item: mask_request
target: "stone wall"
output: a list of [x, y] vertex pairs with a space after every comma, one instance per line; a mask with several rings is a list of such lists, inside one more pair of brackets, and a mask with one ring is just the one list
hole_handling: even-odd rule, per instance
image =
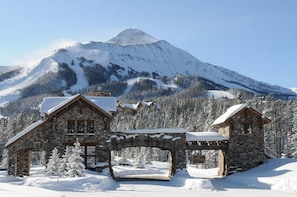
[[[81, 101], [74, 104], [62, 112], [51, 117], [39, 126], [34, 129], [26, 135], [7, 147], [9, 152], [8, 174], [11, 174], [21, 176], [29, 174], [30, 160], [30, 151], [42, 150], [46, 152], [46, 162], [47, 162], [52, 151], [56, 146], [61, 156], [64, 152], [66, 145], [72, 145], [77, 140], [83, 145], [89, 145], [96, 146], [96, 161], [107, 161], [108, 157], [108, 151], [106, 143], [106, 139], [110, 136], [110, 123], [111, 119], [103, 115], [104, 114], [94, 110], [90, 105], [82, 101]], [[88, 134], [87, 133], [81, 134], [76, 133], [72, 134], [68, 134], [68, 120], [74, 120], [72, 121], [82, 120], [86, 121], [90, 120], [94, 120], [94, 133]]]

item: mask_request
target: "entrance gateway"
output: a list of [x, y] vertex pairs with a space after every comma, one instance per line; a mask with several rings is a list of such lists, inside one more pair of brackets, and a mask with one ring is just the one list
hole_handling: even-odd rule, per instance
[[[162, 128], [158, 129], [147, 129], [131, 130], [119, 132], [113, 132], [114, 134], [107, 140], [107, 144], [110, 155], [112, 151], [118, 151], [124, 148], [133, 147], [155, 147], [164, 150], [168, 150], [171, 154], [170, 163], [170, 167], [168, 177], [162, 178], [169, 180], [171, 176], [173, 176], [177, 169], [181, 169], [186, 167], [187, 160], [186, 155], [187, 150], [220, 150], [219, 159], [219, 172], [222, 173], [218, 175], [226, 175], [226, 167], [225, 160], [226, 152], [228, 149], [228, 140], [223, 136], [215, 132], [189, 132], [185, 129], [177, 128]], [[113, 171], [111, 159], [109, 161], [110, 172], [113, 178], [118, 180], [123, 179], [126, 177], [116, 177]], [[152, 179], [160, 179], [160, 177], [149, 177]], [[145, 174], [144, 176], [141, 178], [145, 178]]]
[[265, 129], [264, 125], [270, 122], [270, 120], [257, 111], [246, 104], [239, 104], [232, 106], [223, 114], [214, 121], [212, 125], [218, 130], [218, 133], [206, 132], [189, 133], [184, 129], [169, 128], [163, 129], [145, 129], [117, 132], [111, 131], [110, 124], [116, 113], [116, 108], [117, 98], [113, 97], [84, 96], [79, 94], [69, 97], [46, 97], [40, 105], [41, 120], [33, 123], [8, 140], [5, 147], [8, 151], [8, 163], [7, 170], [9, 175], [22, 176], [28, 176], [30, 173], [30, 152], [39, 151], [44, 151], [46, 162], [47, 162], [53, 149], [57, 148], [61, 156], [67, 145], [71, 145], [78, 140], [84, 148], [86, 166], [91, 168], [97, 164], [110, 161], [110, 152], [114, 150], [119, 150], [126, 147], [155, 147], [160, 149], [169, 151], [171, 156], [171, 165], [169, 176], [172, 176], [176, 170], [186, 167], [186, 154], [187, 150], [219, 150], [219, 175], [223, 176], [238, 171], [244, 171], [262, 164], [267, 158], [266, 149], [264, 145], [264, 137]]

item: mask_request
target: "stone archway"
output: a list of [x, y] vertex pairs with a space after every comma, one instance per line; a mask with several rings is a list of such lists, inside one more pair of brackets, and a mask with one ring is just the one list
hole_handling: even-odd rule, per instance
[[229, 143], [228, 139], [215, 132], [191, 132], [187, 133], [187, 138], [186, 149], [189, 151], [194, 151], [199, 150], [197, 151], [206, 150], [215, 150], [219, 151], [218, 154], [218, 160], [219, 158], [218, 165], [219, 169], [218, 174], [220, 176], [226, 176], [228, 173], [229, 158], [228, 157], [229, 147]]
[[[109, 158], [111, 158], [111, 151], [120, 150], [124, 148], [131, 147], [154, 147], [170, 151], [171, 155], [170, 172], [169, 176], [175, 175], [176, 169], [185, 167], [186, 165], [185, 160], [186, 162], [185, 155], [185, 142], [184, 144], [185, 137], [184, 133], [175, 134], [177, 133], [161, 133], [163, 134], [157, 133], [136, 133], [132, 134], [126, 133], [118, 133], [111, 136], [107, 141], [108, 148], [109, 152]], [[109, 159], [109, 167], [111, 176], [115, 179], [118, 179], [114, 175], [112, 168], [111, 159]]]
[[146, 147], [140, 146], [142, 147], [129, 147], [118, 150], [110, 151], [111, 155], [110, 173], [115, 180], [145, 179], [148, 180], [170, 180], [173, 174], [172, 169], [173, 164], [172, 161], [172, 154], [170, 150], [166, 150], [155, 147]]

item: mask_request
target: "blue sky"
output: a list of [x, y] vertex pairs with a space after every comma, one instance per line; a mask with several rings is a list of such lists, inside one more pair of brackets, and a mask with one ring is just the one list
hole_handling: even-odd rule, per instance
[[127, 28], [135, 28], [140, 29], [158, 39], [166, 40], [173, 45], [186, 51], [202, 61], [227, 68], [257, 80], [290, 88], [297, 86], [297, 0], [291, 0], [178, 0], [86, 0], [82, 1], [66, 0], [0, 0], [0, 65], [26, 64], [43, 56], [50, 51], [67, 43], [74, 41], [84, 42], [89, 41], [106, 41]]

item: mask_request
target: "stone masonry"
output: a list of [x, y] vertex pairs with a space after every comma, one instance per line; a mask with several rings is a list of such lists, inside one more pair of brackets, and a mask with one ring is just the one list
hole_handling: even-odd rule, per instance
[[[29, 175], [30, 153], [32, 151], [46, 151], [46, 160], [47, 162], [52, 151], [56, 146], [61, 156], [64, 152], [66, 145], [73, 145], [78, 140], [82, 146], [89, 146], [94, 147], [95, 151], [94, 156], [93, 154], [94, 163], [108, 160], [108, 151], [106, 141], [110, 132], [110, 123], [112, 116], [106, 112], [102, 111], [91, 104], [83, 96], [79, 96], [70, 103], [67, 104], [56, 112], [45, 118], [34, 126], [31, 125], [32, 129], [15, 141], [6, 147], [9, 151], [8, 174], [16, 175], [18, 176]], [[87, 132], [88, 121], [92, 123], [93, 128], [91, 133]], [[74, 128], [73, 132], [69, 133], [69, 121], [73, 122]], [[82, 123], [80, 128], [77, 123]], [[78, 132], [79, 127], [82, 132]]]

